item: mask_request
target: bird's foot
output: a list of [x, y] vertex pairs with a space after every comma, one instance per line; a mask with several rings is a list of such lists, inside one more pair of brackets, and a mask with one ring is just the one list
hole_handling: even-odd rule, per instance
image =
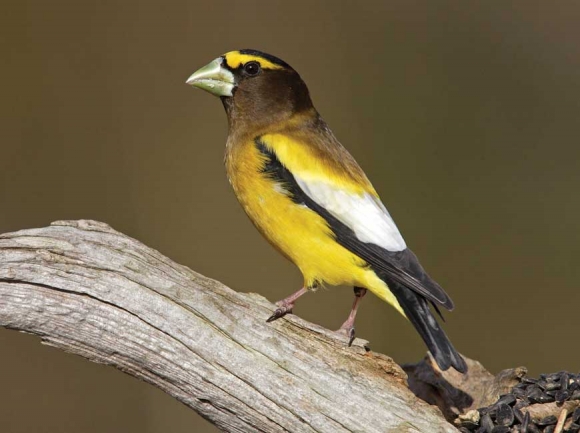
[[341, 335], [346, 335], [348, 338], [348, 347], [352, 346], [352, 344], [355, 338], [355, 331], [354, 320], [349, 317], [343, 324], [336, 332], [340, 334]]
[[344, 335], [345, 333], [348, 338], [348, 347], [352, 346], [352, 344], [355, 338], [355, 327], [354, 325], [357, 312], [360, 301], [365, 295], [367, 291], [367, 289], [359, 287], [354, 287], [354, 291], [355, 297], [351, 311], [347, 319], [336, 332]]
[[289, 303], [282, 301], [281, 301], [276, 304], [278, 307], [274, 312], [267, 320], [267, 322], [271, 322], [276, 320], [292, 312], [294, 305], [293, 303]]
[[267, 322], [271, 322], [276, 320], [284, 316], [289, 313], [291, 313], [294, 306], [295, 301], [300, 297], [305, 294], [308, 290], [305, 286], [293, 294], [286, 298], [276, 303], [277, 308], [273, 314], [267, 319]]

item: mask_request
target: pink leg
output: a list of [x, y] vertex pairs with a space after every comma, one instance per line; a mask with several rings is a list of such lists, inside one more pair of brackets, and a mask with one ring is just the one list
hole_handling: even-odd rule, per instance
[[355, 336], [355, 329], [354, 325], [357, 312], [360, 301], [367, 291], [367, 289], [356, 287], [354, 288], [355, 298], [353, 303], [351, 311], [347, 319], [340, 328], [339, 331], [345, 332], [349, 338], [349, 346], [351, 346], [354, 340]]
[[275, 311], [267, 320], [267, 322], [271, 322], [280, 318], [287, 314], [292, 312], [293, 307], [296, 300], [303, 295], [309, 291], [303, 287], [298, 291], [286, 298], [276, 303], [278, 307]]

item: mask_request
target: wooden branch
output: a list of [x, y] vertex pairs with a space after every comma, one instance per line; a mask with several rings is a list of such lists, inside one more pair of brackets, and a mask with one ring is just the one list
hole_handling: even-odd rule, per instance
[[268, 324], [264, 321], [275, 307], [260, 295], [239, 293], [172, 261], [156, 251], [102, 223], [85, 221], [57, 221], [47, 228], [25, 230], [0, 236], [0, 326], [39, 335], [45, 343], [82, 356], [92, 361], [111, 365], [158, 387], [190, 407], [226, 432], [417, 432], [449, 432], [458, 431], [444, 419], [439, 410], [416, 397], [407, 387], [405, 373], [389, 357], [368, 351], [360, 339], [349, 349], [344, 338], [292, 315]]

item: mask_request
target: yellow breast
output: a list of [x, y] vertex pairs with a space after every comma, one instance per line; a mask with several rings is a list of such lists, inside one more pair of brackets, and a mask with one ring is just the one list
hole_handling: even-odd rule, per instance
[[400, 313], [405, 315], [399, 304], [383, 280], [367, 266], [366, 262], [336, 242], [327, 222], [315, 212], [307, 207], [294, 202], [283, 187], [262, 172], [266, 161], [252, 139], [233, 144], [228, 142], [225, 159], [227, 174], [236, 196], [250, 219], [265, 238], [280, 252], [297, 266], [303, 274], [305, 288], [314, 287], [319, 284], [340, 285], [348, 285], [367, 288], [380, 298], [394, 306]]

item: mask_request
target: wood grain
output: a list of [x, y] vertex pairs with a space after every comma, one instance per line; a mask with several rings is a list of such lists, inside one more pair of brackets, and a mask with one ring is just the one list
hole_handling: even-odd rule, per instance
[[416, 397], [407, 387], [405, 372], [387, 356], [367, 351], [362, 340], [355, 340], [353, 347], [347, 347], [345, 338], [291, 315], [270, 324], [264, 322], [275, 307], [261, 295], [240, 293], [172, 261], [158, 252], [102, 223], [86, 220], [56, 222], [45, 228], [24, 230], [0, 236], [0, 326], [39, 335], [45, 343], [82, 356], [92, 361], [111, 365], [160, 388], [227, 432], [452, 432], [457, 430], [444, 419], [439, 410]]

